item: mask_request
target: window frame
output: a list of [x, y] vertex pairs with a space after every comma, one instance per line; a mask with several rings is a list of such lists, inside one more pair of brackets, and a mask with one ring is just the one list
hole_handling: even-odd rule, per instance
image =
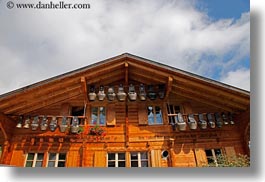
[[[147, 116], [148, 125], [163, 125], [164, 123], [163, 112], [162, 108], [164, 108], [160, 105], [156, 104], [147, 104], [146, 108]], [[156, 107], [159, 107], [160, 111], [161, 119], [161, 123], [158, 123], [157, 120], [158, 116], [157, 118], [158, 113], [157, 115], [156, 111]], [[149, 119], [149, 114], [148, 114], [150, 106], [151, 108], [152, 106], [153, 119], [153, 123], [151, 123], [151, 121]]]
[[167, 110], [168, 122], [169, 124], [173, 124], [177, 123], [177, 118], [176, 118], [178, 113], [182, 113], [182, 107], [180, 105], [174, 104], [167, 104]]
[[[60, 162], [64, 162], [64, 167], [66, 167], [66, 165], [67, 153], [60, 153], [52, 152], [48, 152], [47, 154], [46, 167], [58, 167], [58, 163]], [[50, 154], [56, 154], [55, 158], [56, 156], [55, 160], [50, 160]], [[53, 162], [56, 164], [53, 166], [49, 166], [49, 162]], [[60, 159], [60, 155], [63, 155], [61, 154], [65, 155], [65, 159]]]
[[[43, 167], [44, 164], [45, 154], [44, 152], [34, 153], [36, 152], [30, 152], [26, 154], [25, 163], [24, 162], [24, 167]], [[30, 154], [34, 154], [33, 159], [34, 160], [28, 160], [29, 153]], [[43, 154], [43, 156], [42, 160], [39, 160], [38, 161], [38, 156], [39, 154]], [[42, 165], [40, 166], [36, 166], [36, 163], [41, 161], [42, 163]], [[27, 164], [27, 162], [32, 162], [32, 166], [26, 166]]]
[[[100, 126], [106, 126], [107, 122], [107, 107], [103, 105], [98, 105], [94, 106], [91, 106], [90, 113], [90, 119], [91, 117], [90, 121], [90, 125], [93, 126], [99, 125]], [[104, 109], [104, 116], [105, 116], [104, 120], [104, 124], [100, 124], [100, 108], [103, 107]], [[97, 108], [97, 118], [96, 125], [93, 121], [93, 109], [96, 108]]]
[[[205, 153], [207, 160], [207, 164], [209, 165], [210, 164], [209, 159], [213, 160], [213, 164], [214, 163], [216, 167], [218, 167], [218, 163], [217, 156], [219, 154], [216, 154], [217, 149], [218, 150], [220, 150], [220, 153], [222, 156], [223, 152], [221, 148], [213, 148], [211, 149], [205, 149]], [[213, 155], [209, 156], [207, 155], [206, 151], [211, 151], [211, 154]]]
[[[126, 167], [126, 152], [108, 152], [107, 154], [107, 158], [106, 163], [107, 161], [107, 167], [112, 167], [110, 166], [109, 166], [109, 162], [113, 162], [114, 161], [115, 162], [115, 166], [113, 167], [121, 167], [123, 166], [119, 166], [119, 161], [122, 162], [124, 162], [125, 166], [123, 167]], [[113, 160], [109, 160], [109, 154], [115, 154], [115, 159]], [[118, 153], [119, 154], [124, 154], [125, 157], [123, 161], [123, 159], [119, 159]]]
[[[139, 151], [141, 152], [137, 151], [132, 151], [128, 154], [130, 154], [130, 167], [135, 167], [133, 166], [132, 166], [132, 162], [137, 161], [138, 164], [137, 168], [138, 166], [138, 168], [141, 167], [142, 167], [142, 162], [147, 162], [147, 166], [143, 166], [145, 167], [149, 167], [149, 156], [147, 151]], [[137, 153], [137, 160], [136, 159], [132, 160], [132, 153]], [[146, 159], [142, 159], [141, 157], [142, 155], [140, 154], [145, 153], [147, 157]]]

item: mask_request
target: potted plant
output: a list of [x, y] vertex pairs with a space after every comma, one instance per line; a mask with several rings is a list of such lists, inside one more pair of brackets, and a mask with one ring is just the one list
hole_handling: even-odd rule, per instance
[[105, 131], [98, 125], [93, 126], [95, 127], [90, 128], [89, 134], [91, 135], [95, 135], [100, 136], [105, 134]]

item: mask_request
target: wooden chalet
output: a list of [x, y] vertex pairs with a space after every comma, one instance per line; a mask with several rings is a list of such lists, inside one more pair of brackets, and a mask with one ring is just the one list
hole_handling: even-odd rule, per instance
[[238, 154], [249, 154], [250, 128], [250, 92], [243, 90], [159, 63], [126, 53], [31, 85], [5, 94], [0, 95], [0, 164], [21, 167], [200, 167], [205, 166], [219, 154], [230, 156]]

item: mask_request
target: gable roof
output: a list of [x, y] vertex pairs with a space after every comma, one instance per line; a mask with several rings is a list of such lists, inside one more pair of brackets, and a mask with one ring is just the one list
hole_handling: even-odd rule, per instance
[[25, 87], [0, 95], [0, 112], [7, 114], [24, 114], [40, 108], [44, 107], [76, 97], [85, 99], [86, 95], [86, 83], [91, 84], [99, 84], [106, 85], [118, 82], [129, 80], [146, 84], [154, 82], [157, 83], [170, 83], [171, 92], [182, 97], [210, 105], [216, 105], [219, 107], [229, 111], [243, 111], [249, 109], [250, 101], [250, 92], [216, 81], [188, 72], [147, 59], [127, 53], [119, 55], [67, 73], [47, 79]]

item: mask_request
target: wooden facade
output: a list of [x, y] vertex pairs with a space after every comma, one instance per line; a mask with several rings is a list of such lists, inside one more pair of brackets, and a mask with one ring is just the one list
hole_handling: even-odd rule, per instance
[[[250, 155], [249, 149], [250, 133], [250, 93], [243, 90], [146, 59], [126, 53], [56, 77], [4, 94], [0, 96], [0, 164], [21, 167], [169, 167], [202, 167], [208, 164], [208, 157], [221, 153], [227, 156], [242, 154]], [[108, 97], [109, 88], [114, 88], [114, 100]], [[102, 90], [106, 94], [103, 100], [98, 95]], [[143, 87], [146, 94], [141, 96]], [[136, 99], [130, 94], [137, 94]], [[120, 90], [123, 85], [124, 93]], [[132, 91], [133, 85], [136, 92]]]

